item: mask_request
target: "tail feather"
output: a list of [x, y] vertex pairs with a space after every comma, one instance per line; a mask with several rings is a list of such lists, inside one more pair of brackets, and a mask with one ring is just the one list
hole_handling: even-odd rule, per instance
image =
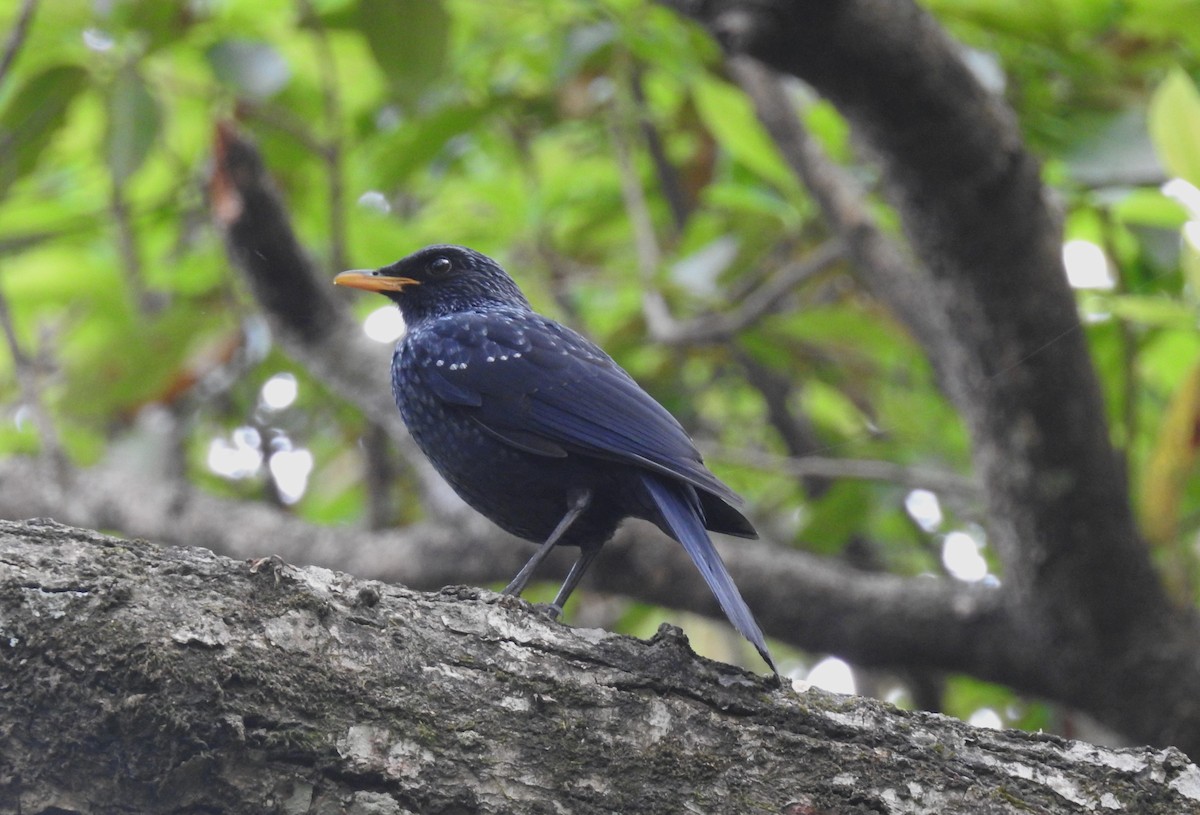
[[699, 500], [692, 485], [667, 482], [655, 474], [643, 473], [642, 480], [666, 524], [666, 531], [681, 543], [701, 574], [734, 628], [750, 642], [774, 672], [778, 672], [767, 648], [763, 634], [728, 572], [705, 529]]

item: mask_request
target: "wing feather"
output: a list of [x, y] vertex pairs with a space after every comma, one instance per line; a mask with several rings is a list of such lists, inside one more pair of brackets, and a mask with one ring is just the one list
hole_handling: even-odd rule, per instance
[[[463, 408], [491, 435], [530, 453], [559, 456], [562, 449], [642, 466], [684, 480], [738, 508], [741, 499], [706, 469], [699, 453], [681, 425], [602, 350], [576, 332], [539, 315], [516, 311], [494, 311], [455, 316], [453, 321], [434, 322], [423, 331], [432, 353], [415, 352], [409, 359], [422, 366], [438, 397]], [[422, 337], [412, 337], [414, 344], [423, 345]]]

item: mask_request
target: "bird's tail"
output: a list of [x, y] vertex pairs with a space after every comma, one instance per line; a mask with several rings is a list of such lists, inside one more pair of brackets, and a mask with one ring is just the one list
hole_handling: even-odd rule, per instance
[[767, 648], [763, 634], [733, 581], [706, 531], [697, 494], [691, 485], [670, 483], [651, 473], [642, 473], [642, 480], [666, 524], [665, 530], [681, 543], [701, 574], [734, 628], [750, 642], [774, 672], [778, 672]]

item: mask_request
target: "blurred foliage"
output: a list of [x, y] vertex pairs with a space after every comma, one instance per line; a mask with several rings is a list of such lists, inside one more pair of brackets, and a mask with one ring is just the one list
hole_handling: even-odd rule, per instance
[[[281, 445], [311, 450], [316, 467], [294, 511], [316, 523], [361, 519], [366, 504], [358, 445], [363, 421], [269, 343], [208, 219], [204, 189], [214, 125], [231, 118], [258, 141], [304, 239], [331, 277], [342, 264], [377, 267], [433, 241], [464, 243], [503, 260], [537, 306], [593, 336], [694, 431], [718, 473], [745, 495], [774, 538], [873, 568], [942, 574], [941, 536], [980, 517], [977, 502], [943, 495], [941, 517], [923, 521], [906, 513], [907, 486], [846, 479], [809, 489], [773, 465], [799, 452], [969, 473], [969, 440], [910, 336], [838, 266], [810, 279], [733, 340], [674, 348], [649, 341], [643, 293], [655, 289], [680, 321], [725, 311], [784, 264], [801, 260], [828, 238], [814, 206], [721, 66], [718, 49], [703, 33], [659, 6], [633, 0], [192, 0], [114, 0], [94, 3], [41, 3], [11, 69], [0, 81], [0, 289], [59, 441], [78, 465], [95, 462], [139, 429], [136, 417], [154, 404], [174, 412], [186, 429], [186, 473], [205, 488], [252, 500], [280, 500], [264, 461]], [[1090, 241], [1105, 253], [1113, 284], [1079, 292], [1118, 447], [1126, 453], [1150, 539], [1181, 597], [1195, 600], [1200, 513], [1197, 301], [1200, 278], [1200, 100], [1200, 5], [1188, 0], [927, 0], [986, 82], [1007, 97], [1065, 210], [1066, 238]], [[0, 455], [32, 454], [40, 446], [10, 353], [0, 354]], [[846, 125], [830, 105], [797, 92], [803, 118], [837, 161], [856, 161]], [[783, 404], [812, 437], [807, 450], [788, 450], [752, 369], [790, 382]], [[234, 479], [208, 467], [213, 444], [254, 427], [260, 462]], [[638, 252], [630, 188], [640, 191], [659, 255], [652, 269]], [[282, 370], [298, 377], [298, 399], [280, 410], [262, 404], [261, 385]], [[950, 706], [965, 715], [977, 696], [999, 711], [1013, 706], [994, 694], [957, 680]], [[0, 32], [12, 31], [21, 3], [0, 0]], [[628, 627], [645, 632], [662, 618], [626, 611]], [[416, 519], [422, 508], [397, 499], [396, 524]], [[1023, 707], [1009, 719], [1039, 723], [1048, 717]], [[384, 303], [359, 298], [363, 315]], [[854, 167], [869, 185], [870, 167]]]

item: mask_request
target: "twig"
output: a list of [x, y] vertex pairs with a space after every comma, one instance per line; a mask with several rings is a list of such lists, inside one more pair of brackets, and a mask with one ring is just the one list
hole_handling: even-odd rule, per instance
[[[1140, 349], [1136, 333], [1128, 320], [1116, 315], [1114, 321], [1118, 331], [1122, 361], [1122, 374], [1123, 380], [1120, 398], [1120, 427], [1123, 434], [1115, 446], [1127, 458], [1139, 425], [1138, 406], [1138, 358]], [[1111, 211], [1103, 208], [1099, 212], [1102, 220], [1103, 248], [1108, 258], [1120, 258], [1120, 251], [1113, 237], [1117, 229]], [[1127, 294], [1129, 290], [1127, 278], [1118, 266], [1113, 270], [1116, 294]]]
[[647, 112], [646, 98], [642, 81], [642, 70], [640, 64], [634, 63], [629, 78], [631, 94], [637, 113], [637, 119], [651, 159], [655, 168], [661, 191], [671, 211], [675, 232], [680, 233], [685, 227], [691, 210], [676, 168], [669, 162], [661, 136]]
[[123, 183], [113, 174], [109, 203], [111, 216], [116, 226], [118, 247], [121, 260], [121, 267], [137, 308], [143, 313], [151, 311], [151, 304], [144, 281], [142, 265], [137, 243], [137, 236], [132, 223], [132, 217], [124, 194]]
[[684, 322], [673, 320], [651, 326], [652, 335], [659, 342], [679, 345], [724, 342], [768, 315], [777, 312], [785, 303], [785, 295], [828, 268], [844, 256], [843, 246], [839, 240], [831, 240], [819, 246], [808, 256], [798, 261], [786, 264], [756, 289], [748, 293], [732, 311], [705, 314]]
[[21, 348], [11, 316], [7, 300], [0, 290], [0, 324], [12, 357], [17, 381], [23, 403], [28, 408], [38, 435], [43, 459], [49, 465], [55, 484], [61, 495], [65, 494], [68, 486], [69, 470], [66, 458], [60, 444], [52, 421], [43, 403], [35, 362]]
[[2, 86], [15, 59], [23, 44], [37, 4], [37, 0], [25, 0], [14, 23], [3, 52], [0, 56], [0, 86]]
[[840, 459], [817, 456], [807, 456], [796, 458], [781, 457], [757, 451], [720, 449], [709, 452], [706, 457], [754, 468], [782, 472], [801, 478], [851, 479], [888, 482], [911, 488], [923, 488], [942, 495], [950, 495], [977, 501], [983, 497], [977, 481], [959, 474], [933, 468], [903, 465], [888, 461], [863, 459]]
[[367, 495], [367, 515], [366, 522], [369, 529], [376, 531], [385, 529], [395, 522], [392, 488], [397, 476], [394, 460], [395, 452], [386, 428], [376, 423], [370, 423], [364, 431], [362, 443], [365, 473], [364, 478]]
[[[618, 111], [619, 116], [610, 126], [625, 205], [632, 225], [643, 287], [643, 310], [650, 335], [660, 342], [679, 344], [723, 341], [779, 307], [782, 296], [805, 280], [825, 269], [841, 256], [841, 249], [835, 242], [821, 247], [813, 257], [797, 264], [789, 264], [760, 288], [750, 293], [733, 313], [703, 316], [687, 323], [681, 323], [675, 319], [653, 278], [662, 261], [662, 254], [645, 194], [636, 170], [630, 140], [621, 122], [636, 119], [645, 126], [645, 117], [638, 111]], [[639, 102], [641, 91], [635, 68], [631, 84], [633, 100]], [[653, 139], [649, 143], [653, 154]], [[660, 176], [665, 169], [659, 166]]]
[[299, 0], [304, 13], [312, 22], [320, 68], [319, 72], [325, 125], [330, 133], [320, 152], [326, 168], [330, 209], [329, 220], [330, 238], [330, 261], [334, 269], [348, 268], [344, 186], [342, 170], [342, 116], [336, 62], [329, 43], [328, 34], [318, 15], [309, 0]]
[[662, 254], [655, 232], [649, 207], [634, 162], [633, 150], [623, 123], [629, 119], [621, 110], [614, 110], [610, 122], [610, 131], [620, 179], [622, 195], [633, 231], [639, 271], [643, 290], [643, 312], [652, 335], [668, 333], [675, 322], [662, 295], [655, 284], [655, 274], [661, 264]]
[[[731, 73], [753, 102], [758, 116], [788, 163], [813, 196], [833, 232], [839, 236], [856, 271], [871, 290], [892, 308], [925, 349], [943, 347], [946, 330], [938, 310], [928, 307], [934, 300], [927, 275], [911, 261], [901, 247], [881, 230], [869, 213], [862, 189], [849, 175], [830, 160], [804, 127], [779, 80], [771, 71], [752, 59], [736, 56], [728, 61]], [[938, 357], [931, 355], [936, 366]]]
[[[757, 361], [752, 355], [735, 346], [734, 355], [744, 370], [747, 383], [758, 391], [765, 403], [769, 422], [774, 427], [790, 457], [794, 459], [809, 455], [822, 447], [811, 422], [802, 412], [798, 414], [791, 409], [792, 395], [801, 386], [790, 377], [782, 374]], [[831, 480], [822, 476], [801, 476], [799, 480], [804, 492], [811, 498], [819, 498], [830, 488]]]

